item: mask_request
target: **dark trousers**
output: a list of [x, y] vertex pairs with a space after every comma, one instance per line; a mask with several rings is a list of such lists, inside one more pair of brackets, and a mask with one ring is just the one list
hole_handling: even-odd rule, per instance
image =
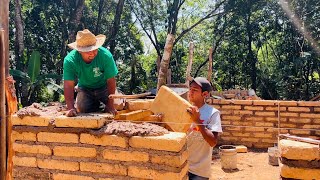
[[188, 172], [188, 174], [189, 180], [209, 180], [209, 178], [204, 177], [196, 175], [190, 172]]
[[83, 113], [96, 112], [102, 110], [98, 108], [101, 106], [100, 105], [100, 101], [101, 102], [106, 105], [108, 101], [108, 92], [106, 87], [102, 88], [94, 89], [81, 88], [79, 87], [77, 91], [78, 91], [76, 99], [76, 104], [78, 112]]

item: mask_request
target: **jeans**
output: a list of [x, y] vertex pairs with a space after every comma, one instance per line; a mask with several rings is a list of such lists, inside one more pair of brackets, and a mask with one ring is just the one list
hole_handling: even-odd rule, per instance
[[76, 107], [79, 113], [86, 113], [95, 112], [99, 111], [100, 103], [101, 102], [106, 105], [108, 102], [108, 92], [106, 87], [102, 88], [95, 89], [91, 89], [79, 87], [78, 90], [78, 92], [76, 98]]
[[190, 172], [188, 172], [188, 174], [189, 180], [209, 180], [209, 178], [204, 177], [196, 175]]

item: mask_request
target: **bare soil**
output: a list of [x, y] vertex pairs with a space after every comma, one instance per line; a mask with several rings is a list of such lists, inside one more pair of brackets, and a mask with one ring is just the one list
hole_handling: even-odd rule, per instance
[[240, 180], [238, 179], [246, 180], [280, 180], [280, 170], [279, 166], [273, 166], [268, 164], [268, 154], [266, 150], [247, 149], [250, 152], [244, 153], [237, 153], [237, 168], [239, 169], [233, 170], [224, 170], [221, 168], [220, 157], [217, 148], [215, 148], [214, 151], [212, 163], [211, 168], [211, 180]]

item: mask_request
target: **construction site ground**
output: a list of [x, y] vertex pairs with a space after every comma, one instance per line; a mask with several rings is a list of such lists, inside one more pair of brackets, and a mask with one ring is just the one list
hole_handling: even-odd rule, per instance
[[217, 148], [214, 149], [212, 164], [211, 167], [211, 176], [210, 180], [240, 180], [238, 179], [247, 180], [276, 180], [280, 179], [280, 171], [279, 166], [273, 166], [268, 164], [268, 155], [267, 150], [253, 149], [248, 149], [248, 153], [237, 153], [237, 169], [233, 170], [222, 170], [221, 166], [219, 154]]

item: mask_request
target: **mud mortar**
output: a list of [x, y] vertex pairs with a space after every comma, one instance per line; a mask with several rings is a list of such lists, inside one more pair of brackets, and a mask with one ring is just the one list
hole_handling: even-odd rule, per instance
[[47, 106], [44, 106], [39, 103], [34, 103], [31, 105], [27, 107], [25, 107], [21, 109], [17, 112], [17, 116], [22, 119], [23, 117], [28, 116], [56, 116], [63, 115], [65, 114], [66, 106], [61, 104], [62, 103], [54, 102], [50, 102], [52, 103], [48, 103]]

